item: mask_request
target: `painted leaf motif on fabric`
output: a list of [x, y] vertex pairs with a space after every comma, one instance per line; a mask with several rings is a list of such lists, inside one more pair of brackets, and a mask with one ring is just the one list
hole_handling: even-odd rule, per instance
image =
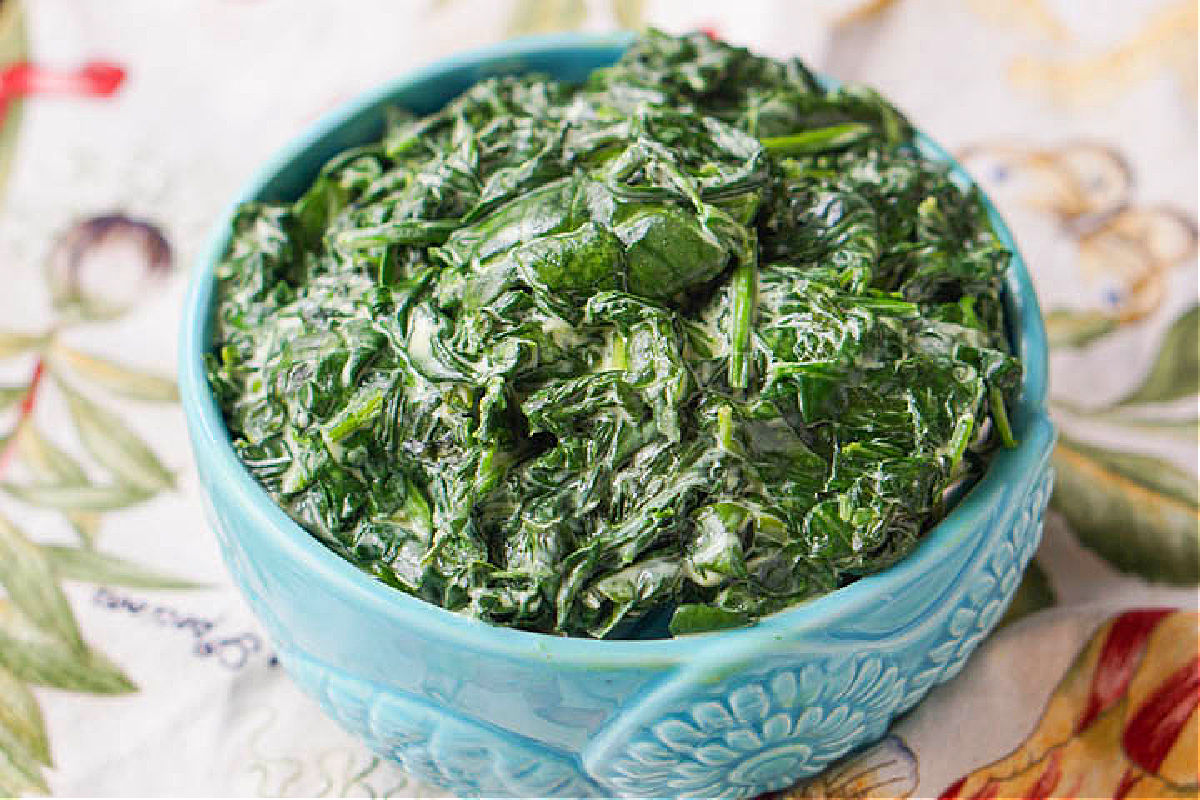
[[1044, 318], [1048, 342], [1051, 347], [1083, 347], [1116, 331], [1120, 323], [1109, 314], [1097, 311], [1081, 311], [1055, 310], [1045, 313]]
[[41, 774], [40, 766], [20, 748], [6, 741], [6, 732], [0, 729], [0, 792], [9, 797], [19, 797], [28, 793], [35, 793], [48, 796], [50, 790]]
[[83, 581], [105, 585], [115, 585], [154, 589], [182, 589], [197, 588], [202, 584], [165, 574], [112, 555], [85, 548], [51, 545], [41, 546], [42, 552], [51, 567], [58, 576], [67, 580]]
[[82, 639], [73, 614], [65, 596], [57, 584], [48, 562], [39, 548], [29, 541], [8, 519], [0, 514], [0, 584], [5, 588], [9, 601], [19, 608], [32, 623], [72, 647], [83, 647]]
[[[85, 472], [75, 459], [49, 440], [34, 423], [27, 421], [17, 433], [17, 450], [22, 467], [29, 471], [35, 483], [71, 487], [86, 486], [89, 482]], [[77, 510], [63, 510], [66, 517], [85, 543], [93, 544], [99, 529], [101, 519], [97, 511]]]
[[1174, 321], [1165, 336], [1154, 361], [1140, 386], [1119, 400], [1115, 405], [1126, 406], [1170, 402], [1200, 393], [1200, 313], [1200, 306], [1194, 306]]
[[1200, 439], [1200, 418], [1194, 411], [1190, 414], [1174, 415], [1155, 415], [1151, 413], [1142, 413], [1139, 409], [1122, 407], [1094, 410], [1077, 407], [1073, 404], [1058, 403], [1063, 409], [1090, 421], [1111, 425], [1122, 429], [1159, 437], [1188, 437], [1192, 439]]
[[117, 395], [144, 402], [165, 403], [178, 401], [178, 390], [174, 381], [157, 374], [125, 365], [113, 360], [90, 354], [60, 344], [55, 348], [53, 355], [57, 363], [93, 383]]
[[143, 502], [153, 496], [154, 492], [128, 485], [29, 485], [6, 482], [0, 484], [1, 490], [16, 498], [34, 505], [54, 508], [65, 511], [97, 512], [118, 510]]
[[517, 0], [513, 9], [510, 13], [509, 26], [509, 33], [515, 36], [578, 29], [588, 15], [585, 0]]
[[14, 406], [24, 397], [26, 390], [24, 386], [0, 386], [0, 413]]
[[645, 13], [646, 0], [612, 0], [611, 4], [614, 17], [619, 27], [626, 30], [639, 30], [646, 24]]
[[0, 729], [6, 730], [10, 736], [42, 764], [50, 765], [51, 759], [49, 743], [42, 714], [36, 698], [26, 684], [18, 679], [6, 669], [0, 667]]
[[34, 350], [44, 341], [44, 337], [29, 334], [0, 330], [0, 359], [7, 358]]
[[1111, 449], [1087, 444], [1064, 435], [1059, 439], [1068, 449], [1095, 462], [1106, 470], [1138, 483], [1154, 492], [1192, 506], [1200, 505], [1200, 487], [1195, 476], [1160, 458], [1123, 450]]
[[82, 442], [89, 452], [118, 479], [137, 489], [153, 492], [173, 486], [174, 478], [144, 441], [117, 416], [78, 393], [64, 388], [71, 415]]
[[0, 666], [0, 791], [10, 796], [18, 796], [27, 792], [49, 794], [41, 768], [52, 764], [44, 723], [36, 698], [26, 685]]
[[1058, 476], [1051, 505], [1064, 516], [1082, 543], [1098, 552], [1116, 566], [1149, 578], [1180, 583], [1194, 583], [1200, 579], [1200, 543], [1196, 534], [1200, 516], [1196, 501], [1196, 478], [1157, 458], [1083, 445], [1063, 437], [1056, 449], [1053, 461]]
[[136, 687], [118, 667], [101, 654], [87, 646], [75, 647], [41, 630], [7, 601], [0, 599], [0, 666], [6, 669], [19, 680], [39, 685], [68, 690], [101, 694], [117, 694], [135, 691]]
[[16, 446], [22, 465], [31, 472], [35, 481], [39, 483], [76, 486], [88, 483], [87, 474], [75, 459], [49, 440], [36, 425], [27, 423], [21, 426], [17, 434]]

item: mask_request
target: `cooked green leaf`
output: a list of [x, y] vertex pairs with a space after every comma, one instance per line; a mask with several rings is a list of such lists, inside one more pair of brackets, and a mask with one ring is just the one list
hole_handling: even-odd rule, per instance
[[1200, 512], [1197, 507], [1197, 478], [1158, 458], [1084, 445], [1063, 437], [1053, 454], [1057, 480], [1051, 505], [1063, 515], [1082, 543], [1093, 549], [1120, 569], [1135, 572], [1149, 579], [1190, 585], [1200, 580]]
[[782, 156], [813, 155], [841, 149], [857, 143], [871, 136], [873, 132], [871, 125], [854, 122], [837, 124], [826, 127], [807, 130], [783, 136], [769, 137], [762, 139], [763, 146], [771, 153]]
[[202, 584], [164, 574], [117, 557], [85, 548], [50, 545], [42, 547], [42, 551], [55, 573], [63, 579], [89, 582], [107, 585], [117, 585], [153, 589], [188, 589], [200, 587]]
[[747, 614], [740, 612], [702, 604], [686, 604], [677, 608], [670, 619], [669, 630], [672, 635], [676, 636], [742, 626], [749, 621]]
[[1165, 335], [1155, 359], [1140, 385], [1117, 402], [1114, 406], [1127, 406], [1169, 402], [1200, 393], [1200, 305], [1196, 305], [1175, 320]]
[[137, 489], [153, 492], [173, 486], [174, 478], [140, 437], [129, 428], [118, 416], [96, 404], [79, 393], [63, 387], [69, 410], [83, 444], [93, 457], [119, 480]]
[[660, 636], [743, 624], [847, 584], [902, 558], [946, 511], [945, 489], [978, 478], [995, 448], [1016, 442], [1008, 415], [1023, 373], [1005, 334], [1004, 288], [1009, 259], [977, 193], [959, 188], [945, 166], [922, 158], [905, 117], [876, 93], [859, 85], [823, 89], [799, 61], [777, 62], [698, 34], [677, 38], [652, 31], [639, 38], [619, 62], [574, 85], [529, 75], [487, 78], [425, 118], [398, 112], [380, 141], [336, 155], [296, 203], [240, 208], [228, 253], [220, 264], [208, 374], [242, 461], [285, 510], [321, 542], [389, 585], [438, 605], [503, 625], [561, 635], [604, 637]]

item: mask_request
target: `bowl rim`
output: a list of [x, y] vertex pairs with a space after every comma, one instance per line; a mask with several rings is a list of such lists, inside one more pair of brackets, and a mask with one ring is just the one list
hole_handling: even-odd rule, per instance
[[[742, 647], [754, 638], [779, 639], [819, 628], [906, 588], [982, 525], [1010, 486], [1023, 484], [1037, 469], [1052, 444], [1053, 434], [1046, 410], [1047, 348], [1044, 327], [1032, 282], [1013, 236], [987, 195], [979, 191], [997, 236], [1012, 253], [1007, 279], [1009, 321], [1024, 368], [1022, 390], [1011, 420], [1020, 439], [1016, 448], [998, 451], [979, 480], [903, 559], [889, 567], [822, 596], [764, 617], [750, 626], [664, 639], [638, 640], [600, 640], [555, 636], [492, 624], [448, 610], [390, 587], [329, 550], [284, 512], [239, 461], [208, 381], [204, 365], [215, 284], [214, 268], [226, 252], [234, 213], [242, 203], [252, 200], [295, 165], [318, 142], [380, 105], [398, 105], [401, 95], [464, 68], [480, 70], [534, 54], [564, 56], [616, 54], [630, 45], [633, 33], [610, 34], [559, 34], [518, 38], [452, 55], [397, 77], [338, 106], [289, 141], [259, 168], [219, 215], [190, 275], [180, 328], [179, 382], [181, 399], [196, 463], [206, 466], [224, 501], [236, 504], [274, 548], [314, 577], [334, 586], [341, 595], [380, 614], [380, 620], [426, 631], [443, 640], [453, 640], [513, 658], [534, 658], [584, 666], [654, 661], [680, 663], [710, 648]], [[926, 157], [948, 164], [953, 177], [963, 185], [976, 185], [959, 163], [940, 146], [918, 130], [916, 145]]]

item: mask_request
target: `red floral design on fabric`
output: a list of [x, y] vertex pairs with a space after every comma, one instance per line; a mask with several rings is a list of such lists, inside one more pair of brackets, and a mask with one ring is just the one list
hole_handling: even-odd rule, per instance
[[115, 94], [125, 80], [127, 73], [121, 65], [105, 60], [93, 60], [75, 69], [61, 69], [23, 61], [10, 64], [0, 72], [0, 123], [4, 119], [9, 103], [18, 98], [34, 95], [56, 94], [86, 97], [107, 98]]
[[976, 771], [949, 786], [940, 797], [985, 800], [990, 798], [1111, 797], [1195, 798], [1200, 779], [1197, 770], [1196, 714], [1200, 699], [1200, 657], [1196, 656], [1198, 614], [1172, 609], [1137, 609], [1118, 614], [1099, 628], [1081, 650], [1055, 690], [1040, 721], [1021, 746], [1006, 757]]

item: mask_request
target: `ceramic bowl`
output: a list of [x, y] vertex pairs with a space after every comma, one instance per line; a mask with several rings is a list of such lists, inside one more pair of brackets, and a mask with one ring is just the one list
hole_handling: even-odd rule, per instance
[[[220, 220], [193, 276], [182, 328], [181, 395], [200, 477], [228, 569], [271, 638], [287, 671], [338, 722], [417, 778], [461, 795], [743, 797], [783, 787], [882, 735], [894, 717], [915, 705], [931, 688], [955, 675], [1003, 614], [1038, 543], [1052, 478], [1048, 462], [1055, 434], [1045, 411], [1046, 344], [1038, 306], [1022, 259], [1014, 257], [1008, 281], [1012, 334], [1026, 369], [1022, 397], [1012, 417], [1019, 446], [998, 453], [982, 479], [908, 557], [886, 571], [742, 629], [655, 641], [600, 641], [560, 638], [493, 626], [443, 610], [387, 587], [331, 553], [286, 516], [240, 464], [204, 374], [202, 355], [208, 347], [214, 266], [228, 246], [229, 214]], [[486, 75], [535, 71], [574, 81], [617, 59], [631, 40], [628, 36], [564, 36], [521, 40], [445, 59], [349, 103], [307, 131], [258, 174], [229, 208], [246, 201], [290, 201], [307, 187], [325, 161], [340, 150], [378, 138], [389, 105], [429, 113]], [[931, 157], [951, 163], [960, 181], [970, 180], [945, 152], [923, 137], [919, 144]], [[1010, 234], [989, 206], [1004, 243], [1017, 253]]]

